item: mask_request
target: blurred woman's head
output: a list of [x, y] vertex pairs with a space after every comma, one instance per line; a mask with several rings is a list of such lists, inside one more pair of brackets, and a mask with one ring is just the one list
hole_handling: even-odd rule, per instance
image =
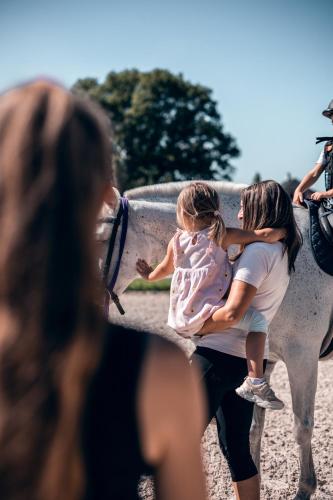
[[294, 217], [291, 199], [281, 185], [274, 181], [270, 180], [254, 184], [242, 190], [241, 197], [241, 208], [243, 229], [248, 230], [255, 230], [269, 227], [274, 228], [286, 228], [287, 235], [284, 241], [288, 255], [288, 268], [290, 273], [294, 267], [294, 263], [298, 252], [302, 243], [302, 238]]
[[74, 499], [78, 497], [82, 481], [79, 446], [77, 433], [79, 413], [83, 403], [83, 388], [99, 355], [102, 329], [98, 306], [99, 295], [94, 244], [94, 226], [105, 186], [111, 175], [111, 154], [106, 117], [94, 105], [73, 95], [60, 86], [46, 81], [36, 81], [10, 91], [0, 97], [0, 400], [1, 408], [0, 431], [0, 489], [4, 498]]

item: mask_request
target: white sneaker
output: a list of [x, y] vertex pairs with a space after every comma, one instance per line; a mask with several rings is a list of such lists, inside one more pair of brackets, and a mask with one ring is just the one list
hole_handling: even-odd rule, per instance
[[281, 400], [277, 398], [274, 392], [266, 380], [263, 383], [255, 385], [251, 381], [247, 376], [242, 385], [235, 390], [238, 395], [243, 398], [249, 401], [253, 402], [259, 406], [266, 409], [279, 410], [283, 408], [284, 404]]

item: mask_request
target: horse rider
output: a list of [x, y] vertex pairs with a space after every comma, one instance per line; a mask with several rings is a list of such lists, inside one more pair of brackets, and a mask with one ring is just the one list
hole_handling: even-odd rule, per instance
[[[317, 137], [317, 144], [321, 142], [326, 141], [323, 149], [313, 169], [308, 172], [297, 187], [294, 193], [293, 202], [299, 206], [303, 203], [303, 194], [308, 188], [314, 184], [323, 172], [325, 172], [325, 187], [326, 191], [316, 192], [311, 195], [311, 199], [318, 201], [325, 200], [324, 203], [325, 207], [329, 209], [333, 209], [333, 137]], [[322, 113], [323, 115], [331, 120], [333, 125], [333, 98], [327, 108]]]

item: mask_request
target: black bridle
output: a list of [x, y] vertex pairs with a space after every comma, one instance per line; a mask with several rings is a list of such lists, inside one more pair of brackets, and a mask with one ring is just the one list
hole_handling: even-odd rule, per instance
[[[108, 248], [103, 268], [102, 277], [105, 288], [105, 296], [104, 307], [106, 316], [108, 316], [109, 301], [112, 300], [122, 316], [126, 313], [120, 303], [118, 295], [113, 291], [118, 277], [121, 261], [125, 245], [128, 223], [128, 199], [124, 197], [120, 197], [120, 203], [118, 212], [116, 217], [108, 217], [99, 219], [99, 222], [104, 223], [112, 224], [113, 226], [108, 245]], [[111, 262], [115, 246], [116, 239], [119, 227], [122, 222], [119, 244], [119, 250], [115, 268], [109, 282], [108, 281], [108, 276]]]

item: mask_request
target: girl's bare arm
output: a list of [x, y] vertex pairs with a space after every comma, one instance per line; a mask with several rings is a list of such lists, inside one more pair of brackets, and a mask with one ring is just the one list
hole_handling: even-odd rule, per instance
[[146, 261], [142, 259], [138, 259], [136, 266], [137, 272], [145, 279], [149, 281], [155, 281], [160, 280], [168, 276], [174, 272], [173, 255], [173, 237], [168, 244], [166, 255], [163, 260], [160, 262], [154, 270]]
[[226, 248], [231, 245], [236, 244], [241, 244], [245, 245], [251, 243], [260, 241], [268, 243], [273, 243], [285, 238], [286, 234], [286, 230], [283, 228], [266, 228], [255, 230], [245, 230], [237, 228], [227, 228], [226, 233], [223, 244], [223, 247]]

